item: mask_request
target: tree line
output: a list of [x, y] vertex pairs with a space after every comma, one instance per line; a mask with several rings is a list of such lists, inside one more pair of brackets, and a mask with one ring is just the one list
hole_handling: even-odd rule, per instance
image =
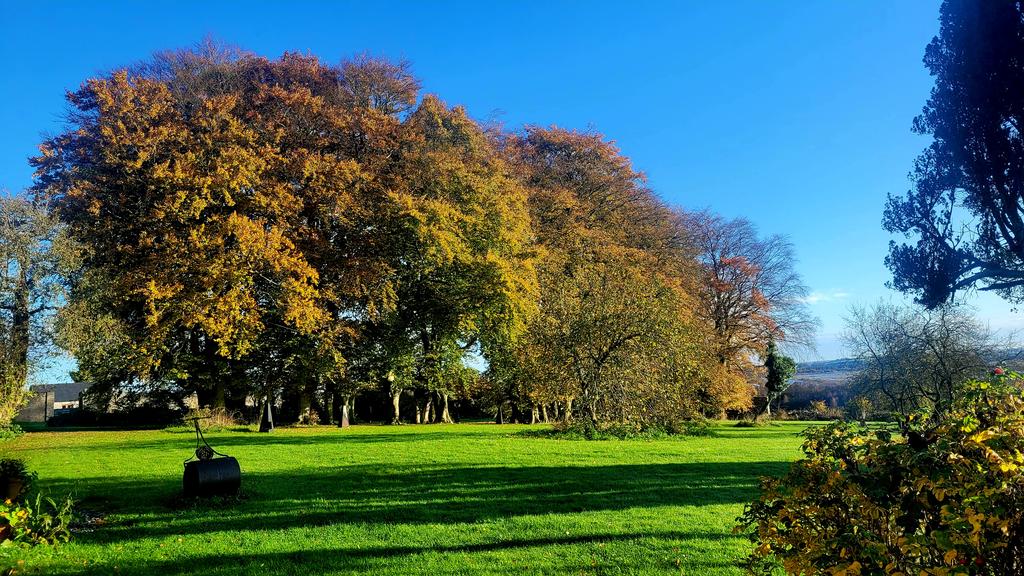
[[[762, 237], [750, 222], [667, 205], [615, 145], [596, 133], [537, 126], [509, 130], [475, 121], [465, 109], [423, 92], [409, 64], [361, 55], [336, 65], [293, 52], [273, 60], [209, 42], [194, 49], [159, 53], [148, 61], [88, 80], [68, 96], [67, 128], [41, 143], [32, 189], [3, 203], [5, 213], [24, 205], [61, 243], [43, 242], [25, 254], [60, 250], [61, 267], [40, 277], [59, 278], [58, 312], [48, 316], [56, 343], [78, 361], [77, 378], [92, 383], [89, 394], [102, 405], [159, 402], [178, 404], [194, 393], [201, 405], [239, 409], [254, 401], [281, 405], [288, 418], [346, 419], [358, 395], [386, 402], [390, 420], [451, 421], [450, 402], [471, 403], [507, 420], [568, 419], [659, 425], [749, 408], [769, 342], [808, 343], [814, 328], [789, 242], [782, 236]], [[17, 313], [7, 313], [11, 349], [23, 350]], [[34, 289], [23, 284], [3, 287], [11, 304]], [[8, 271], [27, 269], [8, 255]]]

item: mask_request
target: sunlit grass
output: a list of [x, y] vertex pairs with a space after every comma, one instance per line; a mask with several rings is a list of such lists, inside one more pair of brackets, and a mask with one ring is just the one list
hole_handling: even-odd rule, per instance
[[64, 575], [77, 574], [398, 574], [739, 574], [749, 543], [731, 532], [743, 504], [754, 497], [759, 476], [780, 474], [796, 456], [804, 423], [786, 423], [777, 427], [744, 429], [721, 425], [716, 436], [650, 441], [573, 441], [517, 435], [523, 427], [480, 424], [279, 429], [271, 434], [224, 432], [208, 435], [215, 448], [238, 458], [243, 470], [243, 501], [225, 506], [180, 507], [181, 464], [195, 445], [190, 434], [161, 431], [31, 433], [0, 446], [0, 451], [26, 458], [48, 492], [72, 492], [85, 510], [105, 515], [105, 524], [90, 532], [77, 533], [73, 543], [52, 549], [0, 552], [3, 563], [23, 561], [19, 573]]

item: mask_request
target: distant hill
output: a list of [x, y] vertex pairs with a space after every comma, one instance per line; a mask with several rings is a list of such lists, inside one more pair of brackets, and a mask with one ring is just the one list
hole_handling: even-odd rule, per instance
[[797, 374], [814, 374], [832, 372], [854, 372], [860, 369], [863, 364], [862, 360], [849, 358], [840, 359], [799, 363], [797, 367]]
[[798, 363], [797, 372], [792, 381], [795, 386], [802, 386], [828, 387], [845, 385], [863, 365], [862, 361], [849, 358]]
[[[832, 406], [843, 406], [848, 402], [853, 391], [850, 385], [852, 379], [865, 363], [861, 360], [849, 358], [831, 360], [799, 363], [791, 385], [784, 396], [782, 405], [788, 410], [805, 409], [812, 400], [823, 400]], [[1024, 349], [1008, 349], [994, 353], [988, 364], [992, 367], [998, 366], [1024, 373]]]
[[[851, 358], [843, 358], [831, 360], [806, 362], [798, 363], [797, 372], [793, 379], [793, 383], [828, 385], [837, 385], [846, 383], [864, 364], [862, 360]], [[1019, 371], [1024, 370], [1024, 349], [1008, 349], [996, 353], [990, 362], [991, 366], [1000, 366]]]

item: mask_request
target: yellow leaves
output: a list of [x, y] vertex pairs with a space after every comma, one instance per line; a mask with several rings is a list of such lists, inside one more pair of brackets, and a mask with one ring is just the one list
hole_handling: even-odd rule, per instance
[[829, 574], [833, 576], [855, 576], [860, 575], [862, 566], [860, 562], [855, 561], [843, 566], [838, 566], [829, 570]]
[[254, 347], [255, 337], [263, 327], [258, 310], [257, 302], [252, 293], [240, 284], [231, 287], [218, 298], [212, 300], [195, 321], [195, 325], [199, 326], [218, 343], [218, 354], [230, 358], [242, 358]]
[[165, 301], [173, 297], [180, 292], [182, 286], [176, 283], [166, 284], [158, 283], [156, 279], [151, 279], [146, 282], [145, 286], [141, 291], [145, 303], [146, 315], [146, 324], [151, 328], [160, 323]]
[[[1022, 479], [1017, 460], [1023, 436], [1008, 433], [1024, 424], [1024, 409], [1002, 402], [997, 425], [966, 431], [955, 425], [942, 425], [934, 446], [938, 460], [925, 465], [911, 448], [895, 440], [878, 438], [869, 456], [853, 452], [858, 471], [856, 476], [835, 468], [836, 451], [855, 444], [845, 424], [813, 432], [805, 445], [808, 458], [795, 464], [787, 477], [766, 488], [744, 517], [756, 528], [757, 544], [770, 542], [771, 552], [793, 573], [854, 574], [852, 562], [859, 562], [861, 572], [929, 576], [973, 573], [974, 565], [1006, 566], [1007, 555], [1012, 553], [1006, 542], [1018, 540], [1021, 514], [1015, 502]], [[881, 499], [865, 488], [883, 484], [890, 487]]]
[[984, 429], [968, 437], [971, 442], [979, 443], [979, 444], [983, 443], [987, 440], [992, 438], [996, 436], [996, 432], [990, 429]]
[[956, 550], [948, 550], [943, 556], [943, 561], [948, 565], [952, 566], [956, 564], [959, 557], [959, 552]]

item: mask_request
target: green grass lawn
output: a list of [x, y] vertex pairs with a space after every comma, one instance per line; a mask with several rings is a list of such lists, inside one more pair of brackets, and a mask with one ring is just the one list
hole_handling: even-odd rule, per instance
[[195, 447], [191, 433], [162, 431], [34, 432], [0, 445], [0, 453], [25, 458], [38, 473], [44, 491], [74, 494], [82, 509], [105, 515], [104, 524], [57, 548], [0, 549], [0, 563], [21, 563], [18, 574], [199, 574], [220, 576], [250, 574], [738, 574], [750, 544], [730, 532], [745, 503], [755, 496], [758, 476], [781, 474], [799, 453], [801, 422], [768, 428], [716, 427], [717, 436], [647, 441], [572, 441], [518, 435], [525, 427], [482, 424], [370, 426], [279, 429], [271, 434], [225, 432], [208, 435], [214, 447], [239, 459], [243, 472], [243, 501], [229, 505], [182, 508], [178, 500], [183, 462]]

